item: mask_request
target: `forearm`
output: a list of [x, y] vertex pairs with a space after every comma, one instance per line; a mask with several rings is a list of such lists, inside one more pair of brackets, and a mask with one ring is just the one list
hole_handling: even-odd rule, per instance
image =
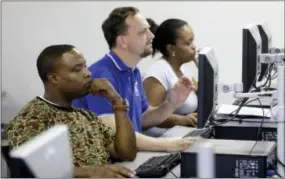
[[119, 111], [115, 111], [115, 117], [116, 129], [114, 145], [116, 154], [122, 159], [129, 160], [133, 160], [136, 156], [137, 150], [135, 133], [127, 113], [126, 111], [117, 110]]
[[136, 132], [137, 146], [138, 150], [143, 151], [159, 151], [163, 152], [166, 151], [167, 147], [167, 141], [165, 139], [161, 138], [156, 138], [147, 136], [140, 133]]
[[88, 175], [90, 175], [89, 173], [91, 172], [89, 172], [91, 168], [89, 167], [76, 167], [74, 168], [73, 169], [73, 177], [76, 178], [88, 178], [92, 177]]
[[[147, 135], [140, 134], [139, 132], [135, 132], [136, 142], [136, 149], [139, 150], [156, 151], [165, 151], [166, 149], [166, 143], [164, 139], [155, 138], [146, 136]], [[116, 126], [115, 122], [114, 117], [109, 117], [104, 119], [103, 120], [104, 124], [110, 127], [115, 133], [116, 131]]]
[[182, 116], [177, 114], [172, 114], [168, 116], [167, 119], [157, 126], [160, 127], [165, 128], [169, 128], [175, 126], [175, 125], [179, 125], [181, 124], [181, 120]]
[[145, 129], [155, 126], [157, 126], [159, 125], [166, 120], [168, 116], [174, 112], [175, 108], [168, 103], [169, 102], [164, 102], [159, 107], [151, 108], [146, 112], [142, 115], [142, 128]]

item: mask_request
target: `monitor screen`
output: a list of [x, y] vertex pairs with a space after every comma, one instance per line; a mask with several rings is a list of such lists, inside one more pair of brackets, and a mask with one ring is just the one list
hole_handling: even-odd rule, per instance
[[[262, 46], [261, 51], [263, 53], [269, 53], [270, 51], [272, 41], [272, 37], [268, 27], [268, 24], [264, 23], [263, 24], [259, 24], [258, 27], [261, 38], [261, 42]], [[262, 81], [267, 73], [269, 68], [269, 64], [267, 64], [263, 63], [262, 65], [261, 63], [261, 70], [260, 75], [258, 79], [258, 81]]]
[[252, 87], [255, 87], [255, 85], [257, 78], [261, 71], [261, 64], [258, 57], [261, 52], [262, 47], [260, 34], [257, 25], [249, 25], [249, 26], [243, 29], [242, 36], [242, 74], [243, 92], [249, 92]]
[[212, 47], [206, 47], [199, 52], [198, 71], [198, 123], [197, 128], [203, 128], [211, 116], [217, 104], [217, 93], [218, 71], [218, 66], [214, 51]]

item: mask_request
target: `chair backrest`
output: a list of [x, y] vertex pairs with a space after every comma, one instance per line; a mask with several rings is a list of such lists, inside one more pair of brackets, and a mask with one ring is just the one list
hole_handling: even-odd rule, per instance
[[6, 150], [7, 146], [1, 146], [1, 151], [2, 155], [1, 153], [2, 157], [1, 162], [2, 165], [1, 170], [2, 168], [1, 176], [4, 178], [10, 178], [10, 169], [8, 165], [7, 155], [7, 151]]
[[7, 165], [8, 171], [8, 177], [11, 178], [30, 178], [34, 177], [34, 176], [30, 170], [23, 162], [24, 161], [16, 160], [12, 159], [9, 154], [11, 150], [10, 151], [10, 147], [8, 144], [7, 134], [6, 130], [8, 125], [4, 123], [1, 123], [1, 138], [2, 142], [1, 147], [1, 152], [4, 159]]
[[33, 174], [27, 166], [22, 160], [17, 160], [13, 159], [9, 156], [10, 148], [8, 145], [4, 145], [6, 146], [1, 146], [1, 152], [7, 164], [9, 170], [10, 176], [8, 177], [15, 178], [34, 178], [34, 176]]

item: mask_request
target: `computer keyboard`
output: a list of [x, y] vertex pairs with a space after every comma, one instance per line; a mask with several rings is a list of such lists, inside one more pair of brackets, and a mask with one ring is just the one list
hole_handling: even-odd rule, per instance
[[156, 156], [152, 157], [142, 164], [135, 170], [137, 177], [142, 178], [158, 178], [163, 177], [176, 166], [181, 162], [181, 158], [179, 153], [172, 153], [174, 154], [169, 154], [161, 156]]
[[188, 137], [194, 137], [199, 136], [207, 138], [210, 134], [211, 130], [211, 128], [203, 128], [201, 129], [196, 129], [186, 134], [183, 138]]

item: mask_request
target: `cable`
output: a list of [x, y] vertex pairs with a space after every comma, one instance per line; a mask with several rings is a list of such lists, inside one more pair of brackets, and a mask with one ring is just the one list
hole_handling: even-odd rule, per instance
[[211, 121], [213, 125], [220, 125], [225, 124], [230, 121], [231, 121], [236, 117], [243, 106], [254, 101], [258, 100], [257, 98], [255, 99], [253, 99], [249, 101], [245, 102], [247, 99], [243, 99], [243, 100], [239, 106], [238, 109], [235, 110], [228, 114], [229, 117], [232, 113], [236, 112], [235, 113], [230, 119], [225, 119], [225, 121], [221, 122], [223, 121], [217, 120], [213, 118]]
[[[285, 165], [279, 160], [277, 156], [276, 157], [277, 163], [279, 163], [284, 169], [285, 167]], [[273, 169], [275, 173], [278, 177], [283, 178], [277, 171], [277, 169], [273, 168]]]
[[271, 80], [273, 80], [277, 78], [278, 76], [277, 72], [275, 72], [272, 76]]
[[176, 176], [178, 175], [175, 175], [170, 169], [170, 173], [176, 178], [180, 178]]
[[235, 110], [228, 114], [228, 116], [235, 112], [237, 112], [231, 117], [233, 118], [227, 119], [223, 122], [215, 119], [213, 117], [213, 120], [211, 121], [213, 124], [214, 125], [220, 124], [224, 124], [234, 119], [241, 109], [245, 103], [245, 101], [248, 99], [243, 99], [243, 100], [239, 106], [239, 108]]
[[257, 89], [256, 82], [258, 79], [258, 74], [256, 74], [255, 78], [251, 85], [251, 87], [254, 87], [252, 88]]
[[262, 85], [259, 87], [261, 88], [267, 85], [268, 81], [270, 84], [272, 82], [269, 82], [271, 79], [271, 73], [273, 68], [273, 64], [270, 64], [269, 68], [267, 69], [266, 74], [270, 74], [266, 76], [266, 82]]
[[266, 80], [264, 84], [259, 86], [260, 87], [256, 87], [254, 91], [261, 91], [262, 88], [268, 86], [266, 87], [270, 87], [271, 85], [272, 75], [271, 75], [274, 65], [272, 62], [269, 67], [266, 71], [265, 74]]
[[278, 163], [284, 168], [285, 168], [285, 166], [278, 158], [277, 156], [276, 158]]
[[259, 140], [259, 138], [262, 128], [265, 118], [265, 116], [264, 107], [263, 107], [261, 102], [260, 99], [257, 99], [259, 103], [261, 108], [262, 108], [263, 116], [262, 121], [257, 133], [257, 138], [255, 143], [249, 153], [250, 156], [253, 150], [257, 144]]
[[276, 169], [273, 169], [275, 173], [278, 177], [283, 178], [277, 171]]

